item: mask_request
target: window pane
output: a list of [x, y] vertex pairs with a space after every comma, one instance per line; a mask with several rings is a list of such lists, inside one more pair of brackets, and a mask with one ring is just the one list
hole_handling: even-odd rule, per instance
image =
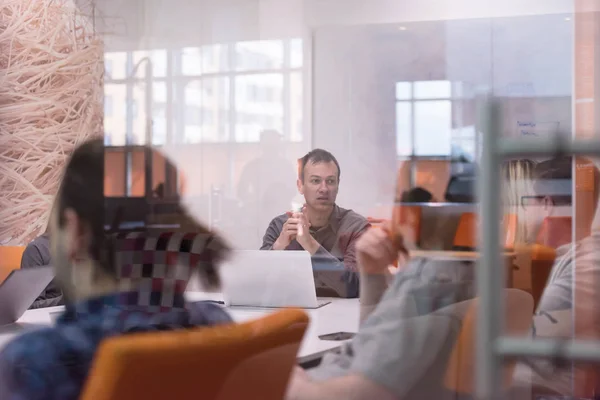
[[181, 66], [183, 75], [192, 75], [190, 76], [199, 75], [202, 73], [202, 67], [201, 52], [200, 48], [183, 48], [181, 51]]
[[228, 141], [229, 133], [229, 78], [223, 77], [209, 78], [190, 82], [185, 88], [184, 92], [183, 127], [184, 125], [183, 138], [185, 143], [215, 142]]
[[126, 141], [126, 133], [127, 129], [126, 116], [126, 86], [123, 84], [104, 84], [105, 108], [110, 106], [110, 113], [106, 112], [104, 116], [105, 142], [108, 145], [118, 146], [125, 145]]
[[138, 83], [133, 86], [133, 96], [131, 105], [132, 131], [130, 135], [129, 143], [135, 145], [141, 145], [146, 143], [146, 135], [147, 125], [150, 121], [147, 120], [147, 104], [146, 99], [147, 95], [146, 90], [146, 84]]
[[265, 129], [273, 129], [281, 132], [283, 128], [283, 74], [259, 74], [257, 75], [236, 76], [235, 90], [236, 116], [235, 141], [239, 142], [258, 141], [260, 132]]
[[302, 39], [291, 39], [290, 42], [290, 68], [298, 68], [302, 67], [303, 63], [303, 44]]
[[470, 161], [475, 161], [475, 155], [476, 151], [475, 146], [475, 139], [462, 139], [459, 141], [453, 141], [452, 146], [452, 156], [454, 159], [465, 158]]
[[290, 100], [289, 104], [290, 108], [290, 141], [303, 141], [303, 86], [302, 73], [290, 73]]
[[230, 104], [229, 87], [229, 78], [223, 77], [217, 77], [215, 78], [209, 78], [202, 80], [202, 111], [201, 118], [202, 136], [204, 141], [227, 141], [229, 137], [230, 124], [229, 119]]
[[222, 72], [229, 70], [228, 51], [227, 45], [217, 44], [207, 46], [192, 48], [192, 47], [182, 49], [182, 55], [181, 59], [182, 67], [182, 74], [189, 76], [198, 76], [202, 74]]
[[[167, 73], [167, 51], [163, 49], [162, 50], [142, 51], [133, 51], [133, 65], [130, 73], [131, 75], [135, 69], [135, 78], [145, 78], [147, 68], [152, 68], [152, 76], [157, 77], [165, 77]], [[150, 65], [146, 59], [148, 57]]]
[[202, 64], [202, 73], [212, 73], [223, 72], [228, 70], [228, 56], [227, 45], [216, 44], [215, 45], [203, 46], [201, 50]]
[[397, 152], [398, 156], [410, 156], [412, 153], [411, 122], [412, 117], [411, 114], [411, 102], [396, 102], [396, 124], [397, 146]]
[[240, 42], [235, 45], [236, 61], [236, 67], [237, 71], [252, 70], [278, 69], [283, 67], [283, 42], [280, 40], [266, 40], [264, 41]]
[[152, 145], [164, 145], [167, 141], [167, 118], [166, 114], [167, 110], [167, 86], [165, 82], [154, 82], [153, 87], [152, 123]]
[[415, 154], [421, 156], [449, 156], [451, 153], [451, 101], [424, 101], [422, 102], [415, 102]]
[[106, 80], [108, 81], [112, 79], [123, 79], [126, 77], [127, 61], [127, 52], [110, 52], [104, 54]]
[[396, 85], [396, 99], [399, 100], [409, 100], [412, 98], [411, 87], [411, 82], [397, 82]]
[[422, 81], [414, 83], [414, 99], [427, 99], [450, 98], [451, 96], [451, 81]]

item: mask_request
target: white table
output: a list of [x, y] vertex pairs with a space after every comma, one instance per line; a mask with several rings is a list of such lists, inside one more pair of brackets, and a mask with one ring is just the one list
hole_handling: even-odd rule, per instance
[[[324, 353], [338, 348], [342, 345], [343, 341], [326, 341], [318, 339], [320, 335], [341, 332], [357, 332], [359, 323], [359, 299], [347, 299], [331, 298], [331, 303], [314, 310], [304, 310], [310, 315], [310, 322], [298, 354], [298, 363], [304, 363], [319, 359]], [[30, 330], [52, 325], [56, 317], [64, 310], [63, 306], [29, 310], [14, 324], [8, 326], [0, 327], [0, 349], [9, 341], [21, 333]], [[242, 308], [226, 308], [236, 322], [242, 322], [262, 317], [278, 310], [275, 309]], [[222, 300], [221, 293], [186, 292], [187, 301], [212, 300]]]

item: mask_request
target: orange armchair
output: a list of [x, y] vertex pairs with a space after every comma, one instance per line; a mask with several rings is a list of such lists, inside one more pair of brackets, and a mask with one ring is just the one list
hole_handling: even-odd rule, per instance
[[477, 217], [475, 213], [469, 212], [461, 214], [458, 225], [454, 238], [453, 245], [455, 250], [474, 250], [477, 246]]
[[[444, 384], [446, 388], [456, 393], [474, 395], [476, 359], [476, 337], [477, 315], [479, 307], [479, 298], [474, 298], [471, 302], [468, 310], [462, 321], [462, 327], [453, 349], [447, 365]], [[505, 314], [504, 335], [526, 335], [530, 328], [534, 309], [532, 295], [517, 289], [504, 289], [504, 308]], [[503, 365], [503, 380], [504, 388], [508, 389], [512, 381], [513, 372], [516, 365], [515, 361], [506, 361]]]
[[185, 399], [227, 400], [242, 399], [280, 400], [284, 395], [300, 344], [308, 324], [308, 315], [301, 310], [287, 309], [260, 319], [237, 325], [231, 324], [222, 326], [165, 332], [132, 334], [105, 340], [99, 348], [82, 395], [81, 400]]
[[25, 246], [0, 246], [0, 283], [3, 282], [10, 273], [12, 271], [20, 268], [22, 256], [25, 249]]
[[[477, 246], [477, 228], [478, 218], [476, 214], [471, 212], [468, 212], [461, 215], [454, 238], [453, 245], [456, 250], [474, 250]], [[503, 246], [507, 249], [511, 249], [514, 247], [517, 233], [517, 216], [514, 214], [506, 214], [503, 219], [503, 237], [504, 241]]]

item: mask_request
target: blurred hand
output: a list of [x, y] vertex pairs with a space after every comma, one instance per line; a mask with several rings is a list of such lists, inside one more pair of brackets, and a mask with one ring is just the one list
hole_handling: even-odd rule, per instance
[[306, 395], [306, 389], [311, 385], [311, 381], [307, 373], [299, 366], [295, 366], [292, 372], [289, 383], [287, 389], [285, 399], [288, 400], [292, 400], [299, 399]]
[[278, 238], [273, 245], [273, 250], [283, 250], [297, 237], [298, 231], [298, 227], [300, 222], [298, 218], [292, 215], [287, 219], [282, 228], [282, 230]]
[[304, 207], [300, 213], [294, 213], [292, 217], [298, 221], [297, 228], [297, 233], [295, 238], [302, 247], [307, 251], [314, 255], [321, 245], [314, 239], [310, 233], [310, 222], [306, 212], [306, 207]]
[[361, 236], [357, 242], [356, 246], [357, 260], [359, 268], [362, 272], [369, 274], [384, 274], [388, 272], [388, 267], [396, 262], [400, 249], [394, 242], [391, 237], [388, 223], [382, 227], [373, 227]]

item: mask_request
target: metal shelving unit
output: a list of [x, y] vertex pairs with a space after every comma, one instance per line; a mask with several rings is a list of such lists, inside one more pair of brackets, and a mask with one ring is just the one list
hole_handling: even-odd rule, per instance
[[504, 157], [562, 154], [583, 155], [600, 154], [600, 140], [570, 140], [558, 134], [554, 138], [542, 139], [511, 139], [501, 138], [501, 129], [500, 106], [496, 101], [486, 100], [484, 108], [483, 144], [480, 164], [481, 168], [478, 183], [478, 191], [481, 209], [480, 237], [484, 239], [481, 244], [482, 255], [477, 275], [477, 283], [481, 304], [480, 313], [477, 319], [477, 353], [476, 396], [481, 399], [495, 399], [502, 390], [502, 357], [522, 357], [531, 356], [573, 361], [593, 361], [600, 362], [600, 347], [596, 341], [573, 340], [512, 338], [501, 335], [503, 322], [499, 315], [503, 315], [502, 288], [499, 282], [503, 282], [505, 269], [501, 268], [499, 238], [500, 202], [497, 187], [500, 177], [500, 164]]

